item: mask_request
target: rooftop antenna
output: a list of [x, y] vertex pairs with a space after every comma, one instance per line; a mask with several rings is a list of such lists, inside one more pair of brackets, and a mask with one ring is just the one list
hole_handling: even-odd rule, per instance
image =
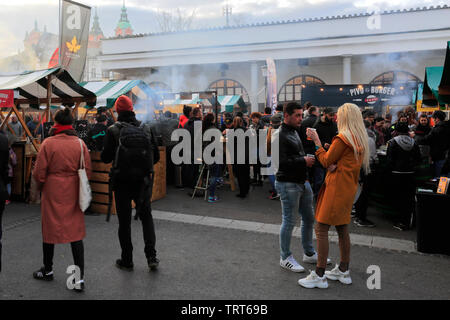
[[226, 18], [226, 26], [229, 27], [230, 18], [232, 14], [232, 7], [229, 5], [228, 0], [227, 0], [224, 7], [223, 8], [223, 14]]

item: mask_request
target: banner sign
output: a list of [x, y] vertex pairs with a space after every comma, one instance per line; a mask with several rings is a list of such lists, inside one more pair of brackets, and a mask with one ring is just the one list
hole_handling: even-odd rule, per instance
[[371, 107], [379, 110], [384, 106], [391, 105], [410, 105], [414, 104], [413, 99], [413, 93], [415, 89], [403, 86], [361, 85], [321, 85], [317, 86], [307, 86], [302, 89], [302, 103], [309, 101], [315, 106], [322, 107], [339, 107], [345, 103], [353, 103], [360, 107]]
[[81, 4], [68, 0], [62, 0], [61, 3], [60, 39], [60, 59], [59, 59], [61, 67], [67, 70], [75, 81], [80, 82], [84, 71], [87, 53], [90, 21], [91, 8]]
[[0, 90], [0, 108], [10, 108], [13, 106], [14, 102], [14, 91], [12, 90]]
[[268, 58], [267, 60], [266, 58], [267, 70], [267, 88], [266, 107], [270, 107], [272, 110], [272, 114], [274, 113], [277, 105], [277, 83], [276, 68], [274, 60], [272, 58]]

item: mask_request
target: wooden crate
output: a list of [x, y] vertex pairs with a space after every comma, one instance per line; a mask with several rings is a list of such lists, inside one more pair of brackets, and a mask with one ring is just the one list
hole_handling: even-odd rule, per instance
[[[109, 190], [109, 172], [112, 164], [106, 164], [101, 161], [100, 156], [100, 152], [95, 152], [90, 152], [91, 158], [92, 171], [91, 175], [90, 182], [92, 193], [92, 200], [90, 208], [90, 211], [103, 214], [107, 214], [109, 198], [108, 194]], [[116, 215], [116, 211], [114, 197], [114, 192], [113, 195], [111, 213]]]
[[151, 202], [156, 201], [165, 197], [166, 195], [166, 147], [159, 147], [160, 160], [154, 167], [154, 180], [153, 184], [152, 197]]

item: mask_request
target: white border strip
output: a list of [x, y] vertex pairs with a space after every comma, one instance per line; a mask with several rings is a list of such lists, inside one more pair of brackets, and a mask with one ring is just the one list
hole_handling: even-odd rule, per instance
[[[191, 215], [165, 211], [156, 210], [152, 210], [152, 214], [155, 219], [208, 226], [231, 229], [279, 235], [280, 229], [280, 224], [269, 224], [258, 222], [246, 221], [195, 215]], [[415, 242], [407, 240], [375, 236], [356, 234], [350, 234], [351, 244], [375, 248], [408, 252], [408, 253], [417, 252]], [[330, 230], [329, 235], [329, 241], [336, 243], [338, 242], [338, 236], [336, 232]], [[299, 227], [295, 227], [293, 231], [293, 236], [301, 239], [301, 231]], [[315, 240], [315, 235], [312, 236]]]

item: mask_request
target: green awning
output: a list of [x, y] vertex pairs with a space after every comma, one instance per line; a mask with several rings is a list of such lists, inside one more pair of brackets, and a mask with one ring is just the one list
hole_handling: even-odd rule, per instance
[[450, 40], [447, 44], [446, 56], [444, 65], [442, 77], [439, 86], [439, 90], [438, 88], [439, 95], [443, 97], [442, 99], [447, 103], [450, 103]]
[[247, 112], [247, 106], [243, 100], [241, 95], [229, 95], [225, 96], [218, 96], [217, 98], [218, 102], [221, 106], [221, 112], [229, 112], [231, 113], [235, 111], [246, 112]]
[[427, 67], [425, 71], [425, 75], [423, 93], [423, 104], [430, 106], [434, 106], [438, 104], [442, 105], [445, 104], [444, 97], [439, 95], [439, 85], [440, 85], [444, 69], [444, 67]]

